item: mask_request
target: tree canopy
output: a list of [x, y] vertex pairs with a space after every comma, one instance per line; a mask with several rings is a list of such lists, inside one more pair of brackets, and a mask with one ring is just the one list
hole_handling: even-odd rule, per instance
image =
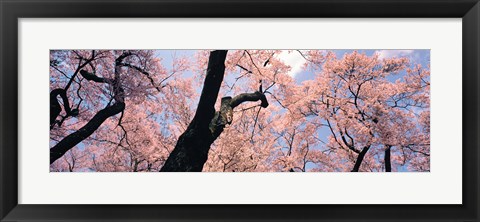
[[[135, 50], [51, 50], [50, 55], [50, 171], [112, 171], [130, 172], [153, 171], [276, 172], [338, 172], [361, 171], [375, 172], [394, 171], [430, 171], [430, 67], [411, 55], [384, 56], [378, 51], [347, 50], [341, 53], [335, 50], [197, 50], [193, 51]], [[297, 61], [295, 65], [285, 57], [296, 56]]]

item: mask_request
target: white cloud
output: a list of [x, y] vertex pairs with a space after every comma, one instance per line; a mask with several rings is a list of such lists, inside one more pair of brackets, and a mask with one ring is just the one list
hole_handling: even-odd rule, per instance
[[402, 57], [411, 55], [414, 51], [415, 50], [378, 50], [375, 52], [379, 55], [379, 59], [382, 59], [396, 57]]
[[304, 64], [305, 63], [305, 59], [298, 52], [294, 51], [288, 52], [288, 50], [284, 50], [279, 54], [278, 54], [277, 58], [281, 60], [287, 65], [291, 67], [291, 69], [289, 73], [288, 74], [292, 77], [294, 78], [297, 74], [301, 72]]

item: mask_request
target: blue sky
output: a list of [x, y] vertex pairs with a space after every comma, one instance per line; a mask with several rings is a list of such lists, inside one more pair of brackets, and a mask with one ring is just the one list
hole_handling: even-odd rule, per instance
[[[359, 53], [364, 53], [370, 56], [377, 52], [380, 56], [379, 58], [404, 57], [408, 57], [412, 63], [419, 64], [425, 67], [430, 64], [430, 49], [419, 49], [411, 50], [413, 49], [392, 50], [360, 49], [356, 49]], [[302, 66], [305, 61], [301, 55], [294, 51], [289, 54], [286, 50], [279, 55], [279, 56], [284, 62], [292, 67], [290, 76], [294, 77], [298, 84], [299, 83], [314, 78], [314, 73], [308, 70], [303, 70]], [[157, 50], [156, 55], [162, 58], [162, 64], [166, 67], [171, 66], [173, 56], [181, 57], [182, 56], [193, 57], [197, 50]], [[353, 52], [355, 49], [335, 49], [329, 51], [332, 51], [336, 54], [337, 58], [342, 58], [344, 54]], [[191, 76], [192, 72], [186, 72], [185, 77]]]

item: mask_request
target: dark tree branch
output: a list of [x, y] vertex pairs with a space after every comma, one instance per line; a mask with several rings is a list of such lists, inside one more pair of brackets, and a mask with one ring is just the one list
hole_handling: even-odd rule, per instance
[[221, 107], [219, 111], [215, 113], [215, 115], [210, 124], [210, 130], [214, 136], [215, 139], [220, 135], [226, 125], [231, 123], [233, 119], [233, 109], [245, 102], [252, 102], [261, 101], [260, 107], [267, 108], [269, 105], [265, 95], [259, 91], [252, 93], [243, 93], [236, 96], [234, 98], [230, 97], [222, 97]]
[[111, 116], [115, 115], [121, 112], [125, 107], [125, 103], [121, 102], [105, 108], [101, 110], [84, 126], [78, 130], [64, 138], [58, 143], [50, 149], [50, 165], [66, 153], [69, 150], [88, 137], [96, 130], [97, 130], [104, 121]]
[[261, 71], [255, 63], [250, 53], [246, 50], [244, 50], [248, 56], [249, 56], [250, 60], [255, 68], [256, 68], [259, 73], [259, 74], [263, 76], [262, 72]]
[[[55, 125], [56, 119], [61, 112], [61, 107], [57, 100], [57, 96], [60, 95], [62, 98], [66, 115], [61, 122], [70, 116], [76, 116], [76, 114], [71, 112], [71, 109], [66, 94], [70, 86], [74, 80], [80, 70], [88, 64], [89, 64], [96, 59], [94, 51], [92, 51], [92, 55], [90, 59], [85, 59], [81, 58], [77, 68], [74, 72], [66, 86], [62, 89], [59, 88], [51, 91], [50, 96], [50, 129], [53, 129], [54, 125]], [[56, 65], [51, 63], [51, 66], [64, 75], [66, 74], [57, 68]], [[83, 60], [87, 60], [83, 63], [82, 62]], [[79, 54], [75, 51], [74, 51], [77, 55]]]
[[265, 95], [261, 92], [259, 91], [257, 91], [253, 93], [243, 93], [236, 96], [232, 99], [231, 98], [230, 106], [233, 108], [237, 107], [239, 105], [244, 102], [249, 101], [253, 102], [257, 101], [261, 101], [261, 107], [265, 108], [269, 105]]
[[149, 72], [145, 71], [145, 69], [140, 68], [140, 67], [125, 63], [120, 63], [121, 66], [123, 66], [131, 68], [138, 71], [139, 72], [145, 75], [149, 80], [153, 87], [159, 92], [161, 91], [160, 87], [156, 86], [154, 81]]
[[[80, 62], [77, 68], [73, 74], [69, 81], [65, 87], [64, 90], [67, 91], [77, 75], [79, 71], [83, 69], [86, 65], [91, 63], [94, 59], [95, 61], [95, 54], [93, 50], [91, 58], [87, 59], [82, 65], [81, 61], [85, 59], [81, 57]], [[72, 52], [74, 52], [78, 55], [79, 54], [75, 51]]]
[[422, 146], [428, 146], [431, 144], [409, 144], [405, 146], [403, 146], [403, 147], [410, 150], [411, 151], [417, 153], [419, 153], [425, 156], [430, 156], [430, 154], [422, 151], [413, 149], [411, 146], [419, 145]]
[[238, 64], [236, 66], [240, 68], [248, 73], [252, 73], [253, 72], [249, 70], [242, 66]]
[[66, 94], [66, 91], [63, 89], [57, 88], [59, 89], [55, 89], [50, 92], [50, 129], [54, 129], [52, 128], [54, 127], [56, 122], [56, 118], [60, 115], [62, 108], [60, 104], [57, 99], [57, 96], [61, 95], [59, 96], [62, 98], [64, 110], [65, 110], [66, 116], [73, 116], [76, 114], [73, 114], [70, 106], [68, 98]]
[[125, 108], [124, 97], [124, 91], [121, 85], [119, 77], [120, 77], [120, 71], [119, 67], [122, 60], [132, 53], [125, 53], [116, 59], [115, 70], [115, 77], [112, 81], [108, 81], [93, 74], [86, 72], [80, 72], [83, 73], [85, 79], [89, 78], [93, 81], [98, 80], [102, 83], [112, 84], [115, 101], [113, 105], [108, 105], [103, 109], [97, 112], [91, 120], [88, 123], [78, 130], [67, 136], [50, 149], [50, 164], [51, 164], [61, 157], [69, 150], [94, 133], [101, 125], [104, 121], [110, 117], [122, 112]]
[[134, 55], [131, 51], [124, 51], [120, 56], [116, 58], [115, 63], [116, 65], [120, 65], [120, 63], [122, 63], [125, 58], [129, 56]]
[[81, 85], [82, 80], [80, 80], [78, 84], [79, 85], [76, 92], [77, 93], [77, 97], [81, 99], [80, 100], [77, 105], [76, 108], [78, 111], [80, 107], [80, 106], [84, 99], [80, 94], [80, 91], [82, 87], [82, 83]]
[[256, 116], [254, 120], [254, 123], [250, 139], [253, 144], [253, 141], [254, 143], [253, 138], [255, 134], [255, 130], [257, 123], [259, 114], [261, 110], [261, 108], [259, 108], [257, 112]]
[[93, 81], [99, 83], [107, 83], [112, 82], [111, 80], [100, 77], [96, 75], [85, 70], [80, 70], [80, 73], [83, 78], [89, 81]]

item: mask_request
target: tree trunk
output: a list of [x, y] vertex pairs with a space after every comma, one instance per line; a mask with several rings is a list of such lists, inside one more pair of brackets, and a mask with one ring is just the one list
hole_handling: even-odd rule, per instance
[[208, 153], [211, 145], [221, 134], [226, 124], [230, 124], [232, 121], [234, 108], [244, 102], [251, 101], [261, 101], [261, 107], [266, 108], [268, 103], [264, 94], [261, 90], [253, 93], [243, 93], [234, 97], [225, 97], [221, 99], [221, 106], [219, 111], [215, 112], [215, 105], [224, 75], [227, 50], [218, 50], [210, 53], [206, 76], [200, 99], [195, 116], [185, 132], [180, 136], [174, 149], [163, 166], [160, 171], [165, 172], [201, 172], [208, 157]]
[[359, 154], [358, 153], [357, 159], [355, 163], [354, 167], [351, 172], [358, 172], [365, 155], [366, 155], [367, 151], [369, 150], [370, 146], [365, 146]]
[[199, 103], [194, 117], [184, 133], [180, 136], [174, 149], [163, 166], [160, 171], [175, 171], [179, 172], [192, 171], [202, 171], [203, 166], [207, 159], [210, 146], [214, 141], [213, 135], [209, 128], [210, 123], [215, 114], [215, 110], [214, 106], [217, 99], [221, 84], [223, 80], [225, 67], [225, 62], [227, 50], [211, 51], [209, 58], [206, 76]]
[[384, 154], [385, 161], [384, 159], [385, 165], [385, 171], [387, 172], [391, 172], [391, 146], [387, 146], [387, 148], [385, 150], [385, 156]]

